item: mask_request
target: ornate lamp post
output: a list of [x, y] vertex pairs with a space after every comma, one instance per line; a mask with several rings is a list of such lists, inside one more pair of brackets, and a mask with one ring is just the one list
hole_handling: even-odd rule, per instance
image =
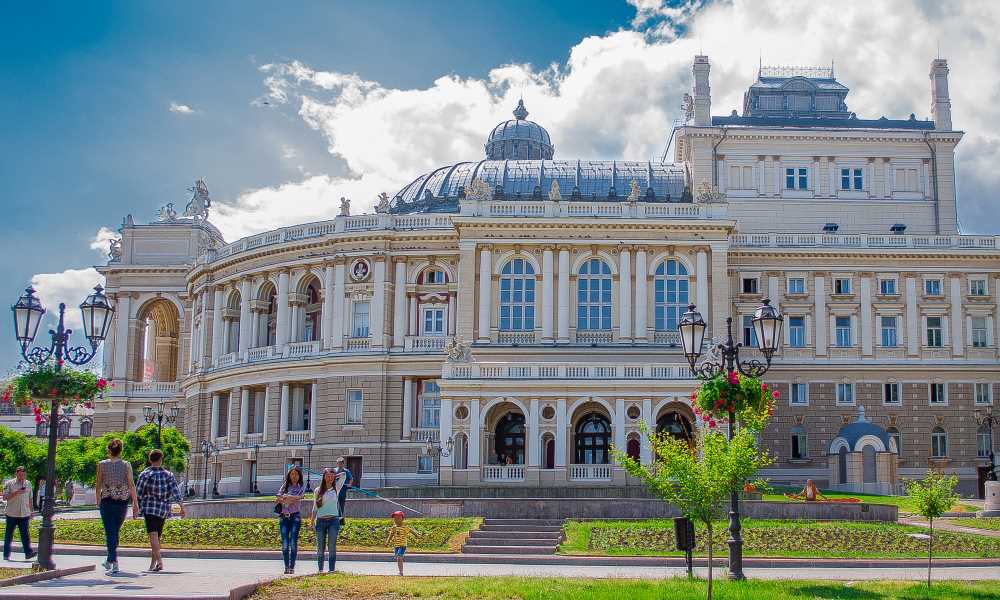
[[255, 495], [259, 495], [260, 493], [258, 486], [258, 476], [259, 468], [258, 457], [260, 446], [259, 442], [253, 445], [254, 455], [253, 461], [254, 465], [252, 483], [252, 493]]
[[[736, 371], [750, 377], [759, 377], [769, 370], [772, 358], [779, 346], [783, 318], [771, 304], [769, 299], [764, 299], [762, 304], [756, 311], [752, 322], [760, 350], [767, 363], [754, 359], [739, 361], [739, 350], [742, 345], [734, 342], [732, 331], [732, 317], [726, 317], [727, 341], [714, 347], [715, 352], [712, 357], [698, 364], [702, 351], [707, 325], [694, 304], [689, 305], [678, 325], [684, 353], [695, 376], [701, 379], [710, 379], [722, 373], [728, 375]], [[727, 541], [729, 548], [729, 578], [737, 580], [745, 579], [742, 567], [742, 544], [738, 491], [731, 494], [729, 518], [730, 537]], [[735, 414], [731, 407], [728, 413], [728, 438], [732, 441], [735, 431]]]
[[[443, 446], [440, 442], [436, 444], [429, 439], [425, 442], [425, 450], [428, 455], [436, 455], [439, 457], [446, 457], [450, 456], [454, 446], [454, 442], [453, 437], [449, 437]], [[437, 485], [440, 486], [440, 478], [441, 474], [440, 461], [437, 473]]]
[[[80, 305], [82, 315], [84, 335], [88, 339], [90, 348], [70, 345], [71, 330], [64, 326], [65, 303], [59, 303], [59, 317], [56, 329], [49, 331], [51, 341], [47, 348], [43, 346], [30, 347], [34, 341], [38, 328], [46, 311], [35, 295], [33, 287], [28, 287], [12, 308], [16, 338], [20, 345], [22, 357], [29, 363], [38, 365], [54, 357], [58, 371], [65, 360], [77, 365], [84, 365], [93, 359], [100, 344], [106, 338], [115, 309], [103, 292], [103, 288], [99, 284], [94, 290]], [[52, 556], [54, 536], [52, 518], [55, 508], [54, 484], [55, 480], [55, 459], [58, 433], [60, 398], [52, 397], [50, 403], [46, 473], [47, 492], [44, 498], [42, 513], [43, 520], [39, 532], [37, 565], [51, 571], [55, 566]]]
[[312, 440], [309, 440], [306, 444], [307, 450], [306, 485], [306, 490], [311, 489], [311, 454], [314, 444]]
[[210, 441], [204, 439], [201, 443], [200, 450], [203, 456], [204, 461], [203, 468], [204, 479], [203, 480], [203, 500], [207, 499], [207, 493], [208, 479], [207, 472], [209, 459], [212, 453], [217, 451], [216, 446]]
[[[213, 450], [214, 455], [215, 459], [214, 464], [215, 464], [214, 473], [219, 474], [219, 462], [220, 448], [216, 445]], [[218, 477], [213, 474], [213, 497], [220, 497], [221, 495], [218, 489]]]
[[998, 477], [996, 467], [996, 454], [993, 442], [993, 427], [1000, 424], [1000, 415], [994, 415], [991, 407], [984, 411], [978, 408], [974, 410], [975, 419], [979, 427], [986, 427], [987, 433], [989, 437], [989, 470], [987, 474], [987, 480], [992, 481], [997, 481]]
[[165, 420], [168, 424], [173, 424], [176, 420], [180, 410], [178, 406], [166, 407], [165, 399], [160, 399], [155, 406], [146, 405], [143, 409], [145, 421], [148, 423], [157, 423], [157, 428], [155, 442], [155, 448], [160, 449], [162, 444], [161, 439], [162, 427]]

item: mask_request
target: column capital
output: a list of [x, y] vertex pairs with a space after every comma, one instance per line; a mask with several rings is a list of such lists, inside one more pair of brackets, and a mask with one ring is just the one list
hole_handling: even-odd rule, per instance
[[568, 244], [559, 244], [555, 247], [557, 248], [559, 252], [565, 252], [569, 253], [572, 248], [572, 246]]
[[491, 252], [494, 248], [495, 250], [495, 245], [490, 243], [482, 243], [478, 245], [478, 247], [480, 251]]
[[[393, 256], [392, 261], [395, 265], [402, 264], [406, 265], [408, 258], [404, 256]], [[432, 266], [434, 263], [434, 257], [431, 257], [429, 262]]]

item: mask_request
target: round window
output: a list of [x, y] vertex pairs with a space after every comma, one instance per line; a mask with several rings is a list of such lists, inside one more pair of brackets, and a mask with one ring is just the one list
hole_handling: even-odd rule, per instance
[[641, 411], [639, 407], [635, 405], [631, 405], [633, 406], [629, 406], [626, 412], [628, 418], [634, 420], [639, 418], [641, 414]]
[[546, 406], [542, 409], [541, 416], [546, 420], [550, 420], [554, 418], [555, 414], [555, 409], [551, 406]]
[[469, 411], [468, 407], [464, 405], [461, 405], [456, 408], [455, 413], [455, 418], [459, 420], [465, 420], [469, 415]]

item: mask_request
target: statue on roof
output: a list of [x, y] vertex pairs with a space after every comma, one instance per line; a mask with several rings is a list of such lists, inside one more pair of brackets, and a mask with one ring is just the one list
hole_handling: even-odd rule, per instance
[[695, 115], [694, 100], [690, 93], [685, 93], [683, 97], [683, 101], [682, 108], [684, 111], [685, 119], [684, 117], [685, 123], [687, 123], [693, 120]]
[[186, 207], [182, 217], [207, 220], [209, 209], [211, 202], [208, 189], [203, 179], [198, 179], [193, 186], [188, 189], [193, 195]]
[[549, 200], [555, 202], [559, 202], [562, 198], [559, 185], [558, 180], [553, 179], [549, 192]]
[[630, 203], [634, 203], [639, 201], [642, 197], [642, 193], [639, 185], [636, 179], [632, 179], [630, 183], [630, 191], [626, 200]]
[[466, 199], [474, 201], [488, 201], [492, 199], [492, 191], [490, 187], [486, 182], [479, 178], [476, 178], [471, 182], [466, 190]]
[[390, 204], [390, 200], [388, 194], [385, 192], [381, 192], [378, 196], [378, 201], [375, 206], [375, 212], [381, 214], [389, 212]]
[[350, 207], [351, 201], [345, 197], [341, 197], [340, 202], [340, 216], [350, 216]]
[[159, 209], [157, 218], [159, 222], [173, 222], [177, 220], [177, 214], [173, 203], [169, 203]]
[[514, 109], [513, 114], [516, 120], [525, 120], [529, 114], [524, 104], [523, 99], [519, 99], [517, 107]]
[[465, 363], [474, 362], [471, 351], [471, 345], [460, 338], [457, 337], [445, 347], [444, 352], [446, 356], [446, 362], [451, 363]]
[[120, 261], [122, 257], [122, 240], [119, 238], [111, 238], [109, 241], [109, 247], [108, 256], [111, 261]]

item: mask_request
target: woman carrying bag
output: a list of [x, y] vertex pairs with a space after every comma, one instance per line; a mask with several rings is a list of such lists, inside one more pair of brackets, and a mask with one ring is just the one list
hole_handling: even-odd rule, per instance
[[336, 555], [336, 545], [341, 525], [341, 517], [338, 504], [339, 493], [346, 481], [346, 473], [342, 472], [338, 473], [329, 467], [323, 470], [322, 482], [315, 492], [312, 520], [316, 532], [318, 571], [322, 573], [325, 554], [328, 540], [329, 550], [328, 569], [331, 574], [335, 571]]

